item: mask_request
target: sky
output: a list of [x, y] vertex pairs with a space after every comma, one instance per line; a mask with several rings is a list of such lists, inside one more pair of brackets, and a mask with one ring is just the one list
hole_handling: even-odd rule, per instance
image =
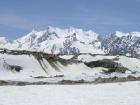
[[92, 30], [98, 33], [103, 35], [111, 33], [115, 31], [129, 32], [134, 31], [140, 31], [140, 0], [1, 0], [0, 3], [0, 36], [7, 37], [10, 39], [15, 39], [24, 35], [25, 35], [34, 29], [37, 30], [43, 30], [50, 26], [58, 27], [63, 28], [68, 28], [72, 26], [72, 27], [81, 28], [85, 30]]

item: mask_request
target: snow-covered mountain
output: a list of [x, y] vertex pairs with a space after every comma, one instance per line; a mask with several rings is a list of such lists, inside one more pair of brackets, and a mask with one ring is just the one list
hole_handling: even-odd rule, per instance
[[134, 32], [128, 33], [116, 32], [109, 35], [105, 37], [100, 36], [96, 33], [92, 31], [85, 31], [81, 29], [74, 28], [72, 27], [68, 29], [63, 29], [52, 27], [48, 27], [46, 30], [40, 31], [33, 30], [33, 31], [26, 35], [13, 41], [9, 41], [7, 38], [1, 37], [0, 38], [0, 80], [6, 80], [4, 83], [7, 83], [8, 79], [16, 82], [11, 82], [15, 84], [18, 83], [14, 80], [22, 81], [26, 81], [28, 82], [33, 81], [37, 82], [42, 80], [46, 83], [73, 83], [74, 80], [79, 83], [87, 81], [90, 83], [92, 82], [96, 83], [97, 82], [101, 83], [110, 82], [118, 82], [125, 81], [140, 80], [140, 32]]
[[46, 28], [48, 29], [42, 31], [38, 31], [34, 30], [28, 34], [20, 38], [15, 40], [9, 45], [5, 44], [5, 47], [9, 49], [23, 50], [36, 51], [40, 51], [48, 53], [57, 54], [59, 53], [64, 54], [69, 54], [84, 53], [101, 54], [105, 53], [101, 50], [101, 43], [98, 39], [98, 34], [90, 30], [89, 31], [85, 31], [81, 29], [78, 29], [71, 27], [68, 29], [63, 29], [51, 27]]
[[117, 55], [115, 54], [122, 55], [137, 57], [140, 56], [140, 32], [139, 32], [123, 33], [118, 31], [116, 32], [111, 34], [102, 40], [102, 48], [104, 48], [107, 52], [105, 53], [112, 54]]
[[55, 54], [77, 54], [82, 53], [101, 54], [106, 54], [121, 55], [125, 55], [129, 56], [138, 57], [140, 56], [140, 32], [123, 33], [118, 31], [104, 37], [90, 30], [88, 31], [71, 27], [67, 29], [62, 29], [54, 27], [48, 27], [48, 28], [42, 31], [38, 31], [34, 30], [28, 34], [22, 37], [10, 42], [9, 40], [3, 37], [0, 37], [0, 48], [5, 48], [13, 50], [22, 50], [35, 51], [48, 53]]

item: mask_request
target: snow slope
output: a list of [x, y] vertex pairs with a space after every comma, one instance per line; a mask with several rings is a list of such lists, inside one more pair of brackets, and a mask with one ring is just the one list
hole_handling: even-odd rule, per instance
[[[62, 75], [61, 80], [63, 79], [70, 80], [79, 80], [83, 79], [88, 81], [92, 81], [98, 78], [99, 77], [103, 77], [107, 78], [116, 76], [119, 77], [125, 77], [129, 75], [140, 76], [140, 59], [135, 58], [131, 58], [123, 56], [115, 56], [95, 55], [78, 55], [77, 57], [73, 55], [63, 55], [53, 57], [53, 55], [44, 55], [39, 56], [38, 54], [36, 55], [28, 54], [30, 55], [21, 55], [3, 54], [1, 52], [0, 57], [0, 80], [27, 80], [27, 81], [31, 79], [31, 81], [33, 77], [43, 76], [48, 77], [53, 77], [58, 75]], [[89, 63], [93, 61], [100, 61], [105, 60], [103, 59], [110, 60], [113, 62], [115, 62], [122, 66], [127, 68], [126, 72], [125, 73], [117, 72], [113, 72], [109, 74], [103, 72], [109, 70], [109, 68], [103, 66], [91, 67], [86, 64], [87, 63]], [[8, 65], [20, 66], [20, 67], [24, 68], [18, 72], [13, 69], [9, 69], [5, 66]], [[51, 80], [58, 81], [58, 78], [54, 78], [50, 79], [45, 79], [47, 80]], [[136, 74], [132, 74], [132, 72], [136, 72]], [[110, 67], [110, 62], [109, 64], [107, 64], [104, 66], [109, 65]]]
[[139, 92], [140, 86], [140, 82], [128, 82], [126, 83], [111, 83], [107, 84], [89, 85], [53, 85], [33, 86], [21, 86], [23, 87], [15, 86], [4, 86], [0, 87], [0, 104], [3, 105], [67, 105], [65, 104], [70, 105], [140, 105], [140, 90]]
[[[12, 80], [16, 79], [17, 80], [21, 80], [30, 79], [31, 77], [44, 76], [48, 77], [50, 76], [61, 75], [65, 75], [65, 78], [68, 79], [82, 79], [87, 78], [87, 75], [92, 76], [93, 76], [97, 73], [101, 72], [103, 68], [91, 68], [87, 67], [84, 63], [70, 63], [67, 65], [62, 65], [62, 63], [58, 61], [51, 62], [51, 65], [49, 61], [43, 58], [43, 61], [41, 61], [42, 66], [35, 58], [36, 57], [25, 55], [14, 55], [0, 54], [0, 79], [5, 80]], [[3, 65], [4, 65], [4, 61], [5, 62], [11, 65], [15, 65], [23, 67], [23, 68], [24, 69], [19, 72], [14, 71], [5, 69]], [[42, 67], [43, 65], [43, 69]]]
[[[16, 55], [16, 56], [14, 55], [0, 54], [0, 79], [23, 79], [28, 78], [33, 75], [36, 76], [42, 75], [43, 77], [45, 74], [45, 73], [42, 69], [38, 62], [33, 56], [21, 55]], [[12, 72], [11, 70], [8, 70], [3, 67], [4, 63], [5, 62], [11, 65], [17, 65], [23, 67], [23, 70], [20, 71], [20, 73], [15, 71]]]

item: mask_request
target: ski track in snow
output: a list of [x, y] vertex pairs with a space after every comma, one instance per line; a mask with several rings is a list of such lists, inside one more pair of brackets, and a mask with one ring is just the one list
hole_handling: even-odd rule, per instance
[[0, 105], [140, 105], [140, 83], [139, 81], [137, 82], [115, 83], [102, 84], [94, 85], [57, 85], [29, 86], [5, 86], [1, 86], [0, 89]]

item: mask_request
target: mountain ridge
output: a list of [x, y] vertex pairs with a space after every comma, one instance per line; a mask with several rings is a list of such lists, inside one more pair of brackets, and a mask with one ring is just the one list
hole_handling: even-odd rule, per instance
[[49, 26], [48, 28], [42, 31], [40, 31], [32, 30], [31, 32], [24, 36], [12, 41], [9, 41], [8, 39], [1, 37], [0, 38], [0, 48], [5, 48], [15, 50], [22, 50], [37, 51], [54, 54], [75, 54], [82, 53], [101, 54], [113, 54], [118, 55], [116, 54], [135, 56], [140, 56], [140, 32], [135, 32], [125, 33], [118, 31], [115, 32], [110, 34], [105, 37], [91, 30], [89, 30], [85, 31], [85, 30], [72, 27], [71, 27], [67, 29], [63, 29]]

